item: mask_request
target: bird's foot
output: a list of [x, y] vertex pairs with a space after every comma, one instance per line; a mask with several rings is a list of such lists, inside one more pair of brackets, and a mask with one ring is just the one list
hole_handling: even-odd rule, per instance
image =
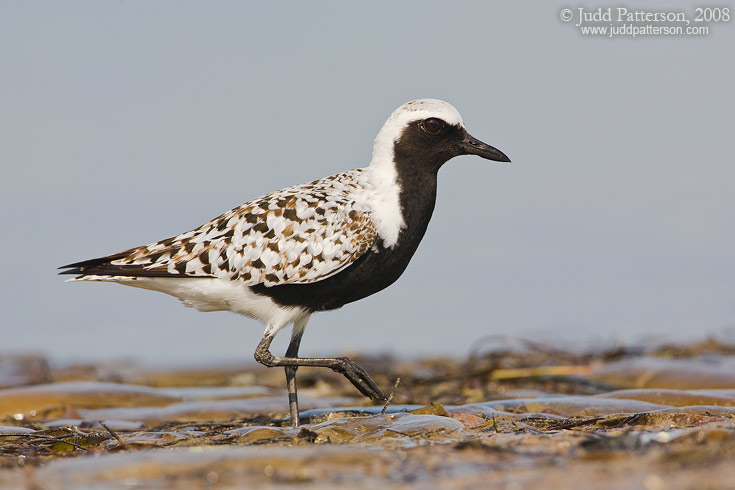
[[332, 370], [343, 375], [364, 395], [374, 400], [386, 400], [387, 398], [370, 376], [362, 367], [347, 357], [334, 358], [334, 364], [330, 366]]

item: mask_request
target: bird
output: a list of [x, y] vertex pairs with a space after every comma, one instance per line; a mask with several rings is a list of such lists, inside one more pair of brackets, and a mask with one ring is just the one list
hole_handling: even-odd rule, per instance
[[[435, 206], [438, 170], [449, 160], [459, 155], [474, 155], [497, 162], [511, 162], [503, 152], [469, 135], [458, 111], [449, 103], [435, 99], [415, 99], [400, 106], [391, 114], [376, 136], [369, 165], [273, 192], [240, 205], [194, 229], [160, 241], [102, 257], [63, 265], [59, 274], [77, 275], [68, 281], [103, 281], [163, 292], [200, 311], [230, 311], [261, 321], [266, 329], [253, 354], [257, 362], [269, 367], [285, 367], [291, 425], [300, 425], [295, 371], [301, 366], [327, 367], [343, 375], [364, 395], [374, 400], [386, 400], [386, 395], [363, 368], [347, 357], [327, 358], [297, 357], [306, 325], [313, 313], [336, 309], [379, 292], [395, 282], [406, 269], [426, 231]], [[292, 335], [284, 357], [273, 355], [269, 348], [278, 331], [293, 324]]]

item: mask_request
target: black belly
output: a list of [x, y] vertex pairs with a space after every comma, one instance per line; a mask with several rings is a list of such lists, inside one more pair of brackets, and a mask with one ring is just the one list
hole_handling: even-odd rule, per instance
[[269, 297], [282, 306], [299, 306], [313, 312], [331, 310], [371, 295], [387, 287], [397, 280], [405, 270], [418, 245], [420, 238], [413, 244], [397, 245], [389, 250], [379, 246], [378, 251], [370, 250], [341, 272], [330, 277], [313, 283], [303, 284], [291, 284], [269, 287], [258, 285], [250, 287], [255, 292]]

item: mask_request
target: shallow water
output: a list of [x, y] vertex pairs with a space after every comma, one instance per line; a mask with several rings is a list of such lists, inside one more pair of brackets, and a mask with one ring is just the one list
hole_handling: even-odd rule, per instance
[[364, 400], [338, 375], [318, 369], [299, 369], [302, 427], [290, 428], [282, 371], [250, 366], [153, 371], [122, 364], [49, 367], [43, 359], [26, 356], [0, 358], [0, 488], [64, 489], [69, 488], [163, 488], [280, 486], [375, 488], [486, 488], [490, 480], [496, 488], [589, 488], [593, 481], [595, 488], [732, 488], [735, 467], [735, 347], [704, 342], [698, 345], [648, 349], [620, 349], [615, 352], [550, 352], [541, 348], [511, 349], [495, 348], [464, 360], [432, 359], [403, 364], [386, 357], [360, 360], [381, 386], [391, 386], [399, 375], [402, 380], [387, 411]]

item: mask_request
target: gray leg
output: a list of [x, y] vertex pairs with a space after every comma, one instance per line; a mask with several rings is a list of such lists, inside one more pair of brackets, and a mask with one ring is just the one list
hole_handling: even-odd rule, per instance
[[386, 400], [386, 396], [372, 379], [367, 372], [353, 361], [346, 357], [334, 358], [314, 358], [280, 357], [273, 356], [269, 349], [273, 339], [274, 334], [266, 334], [257, 346], [254, 356], [256, 361], [269, 367], [283, 366], [288, 367], [308, 366], [313, 367], [326, 367], [345, 376], [363, 395], [376, 400]]
[[[298, 427], [299, 423], [299, 415], [297, 391], [296, 380], [295, 374], [299, 366], [286, 366], [285, 369], [287, 383], [291, 421], [294, 428]], [[304, 331], [303, 327], [300, 328], [295, 324], [293, 328], [293, 334], [286, 353], [286, 358], [297, 358], [301, 340]]]

